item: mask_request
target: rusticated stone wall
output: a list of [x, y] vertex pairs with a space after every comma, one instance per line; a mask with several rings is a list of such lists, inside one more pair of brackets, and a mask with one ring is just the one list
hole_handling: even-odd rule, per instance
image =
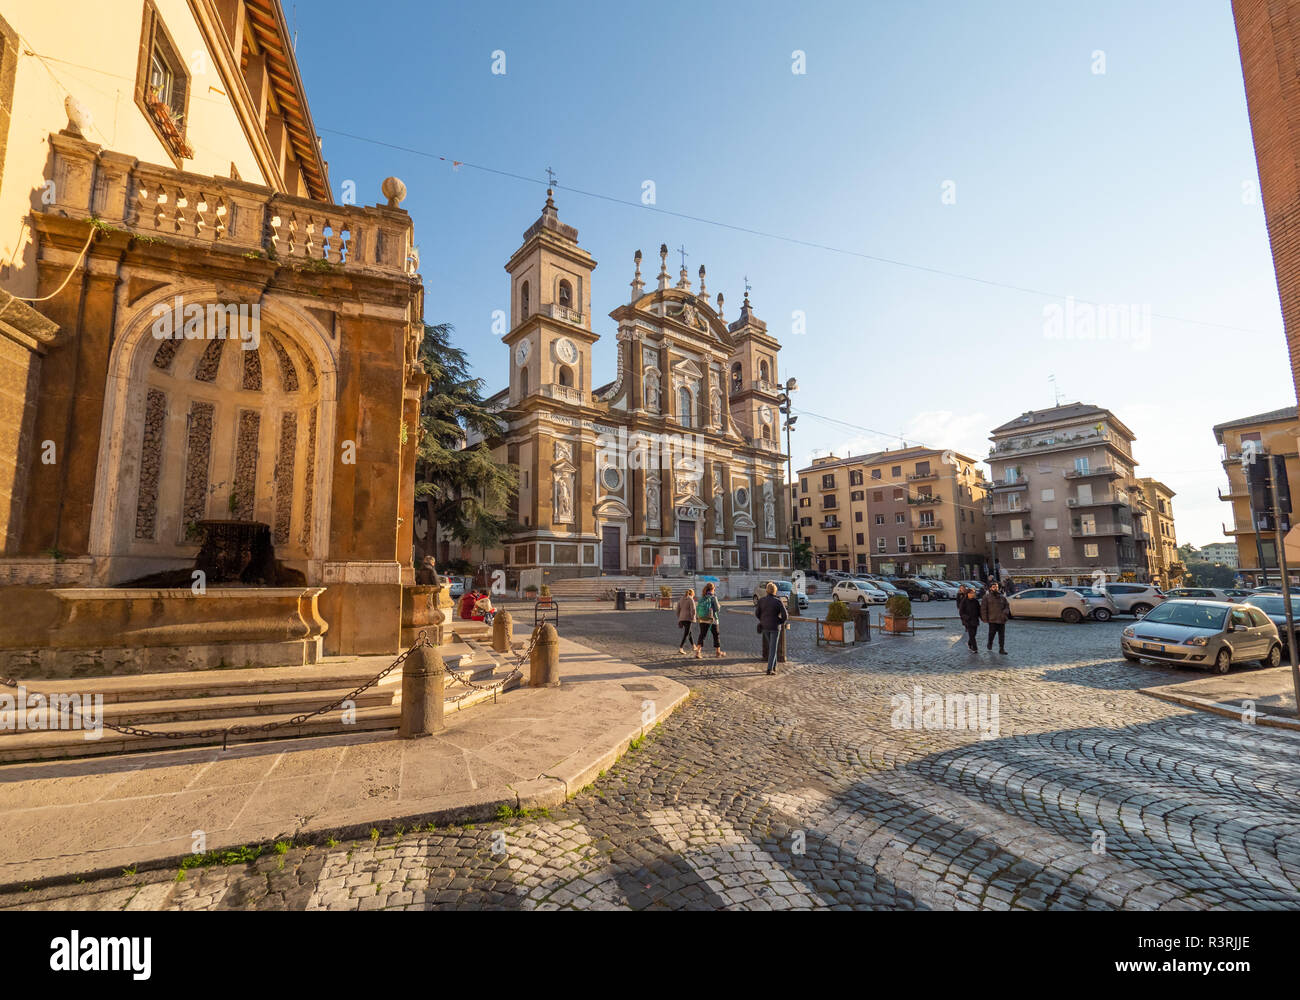
[[238, 520], [253, 520], [256, 495], [256, 480], [260, 423], [260, 412], [242, 409], [239, 414], [233, 493], [235, 500], [231, 515]]
[[290, 537], [294, 490], [294, 471], [297, 440], [297, 415], [291, 411], [281, 415], [279, 450], [275, 470], [276, 502], [273, 530], [273, 540], [276, 545], [282, 546], [288, 543]]
[[163, 456], [163, 440], [165, 428], [167, 402], [165, 394], [157, 389], [149, 389], [147, 396], [143, 432], [135, 531], [135, 537], [143, 539], [153, 539], [156, 535], [159, 486]]
[[183, 523], [187, 526], [207, 517], [214, 406], [210, 403], [197, 401], [191, 405], [187, 445], [182, 517]]

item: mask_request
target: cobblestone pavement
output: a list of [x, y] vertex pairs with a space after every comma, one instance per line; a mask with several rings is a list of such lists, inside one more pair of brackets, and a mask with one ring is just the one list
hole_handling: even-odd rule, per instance
[[[1122, 619], [1107, 624], [1011, 623], [1008, 655], [967, 652], [951, 619], [911, 637], [875, 636], [868, 646], [817, 649], [805, 624], [791, 638], [791, 660], [776, 677], [764, 677], [752, 617], [726, 614], [723, 658], [680, 658], [668, 612], [601, 612], [565, 618], [567, 636], [683, 680], [694, 694], [657, 732], [563, 808], [541, 815], [330, 846], [292, 847], [245, 865], [194, 869], [168, 888], [81, 885], [49, 898], [0, 900], [3, 906], [199, 909], [662, 908], [1146, 909], [1291, 908], [1300, 907], [1300, 736], [1189, 711], [1136, 693], [1138, 688], [1198, 675], [1125, 663], [1117, 654]], [[915, 726], [908, 726], [903, 700], [920, 702]], [[954, 696], [939, 711], [924, 697], [934, 695]]]

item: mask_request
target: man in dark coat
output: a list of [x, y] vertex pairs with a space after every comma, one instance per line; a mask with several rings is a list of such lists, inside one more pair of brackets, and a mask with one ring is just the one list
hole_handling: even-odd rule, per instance
[[765, 595], [756, 602], [755, 615], [768, 650], [768, 675], [775, 675], [780, 633], [788, 618], [786, 603], [776, 596], [778, 589], [775, 583], [768, 582]]
[[977, 651], [977, 637], [981, 615], [981, 605], [970, 588], [964, 586], [960, 588], [957, 600], [957, 609], [964, 628], [967, 634], [968, 646], [971, 651]]
[[1005, 654], [1005, 624], [1011, 616], [1008, 599], [1000, 592], [1000, 585], [996, 582], [991, 582], [981, 602], [981, 619], [989, 624], [988, 649], [992, 650], [995, 635], [999, 643], [999, 652]]

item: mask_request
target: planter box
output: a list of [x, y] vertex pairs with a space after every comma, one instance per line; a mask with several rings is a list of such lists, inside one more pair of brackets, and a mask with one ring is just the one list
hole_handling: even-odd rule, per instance
[[854, 625], [852, 621], [844, 622], [831, 622], [819, 619], [816, 623], [817, 631], [816, 640], [818, 644], [825, 643], [844, 645], [851, 644], [854, 640]]
[[883, 618], [883, 630], [895, 634], [907, 634], [914, 633], [914, 619], [911, 617], [898, 617], [886, 614]]
[[660, 609], [672, 609], [673, 606], [671, 597], [665, 597], [661, 596], [657, 598], [657, 607]]

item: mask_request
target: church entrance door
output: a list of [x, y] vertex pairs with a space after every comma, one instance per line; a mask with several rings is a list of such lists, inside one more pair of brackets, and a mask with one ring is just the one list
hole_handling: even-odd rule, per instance
[[618, 527], [602, 527], [602, 569], [606, 572], [618, 573], [621, 569], [620, 547], [620, 531]]
[[695, 535], [696, 521], [682, 519], [678, 521], [679, 531], [679, 543], [681, 555], [681, 568], [683, 572], [694, 572], [697, 568]]

